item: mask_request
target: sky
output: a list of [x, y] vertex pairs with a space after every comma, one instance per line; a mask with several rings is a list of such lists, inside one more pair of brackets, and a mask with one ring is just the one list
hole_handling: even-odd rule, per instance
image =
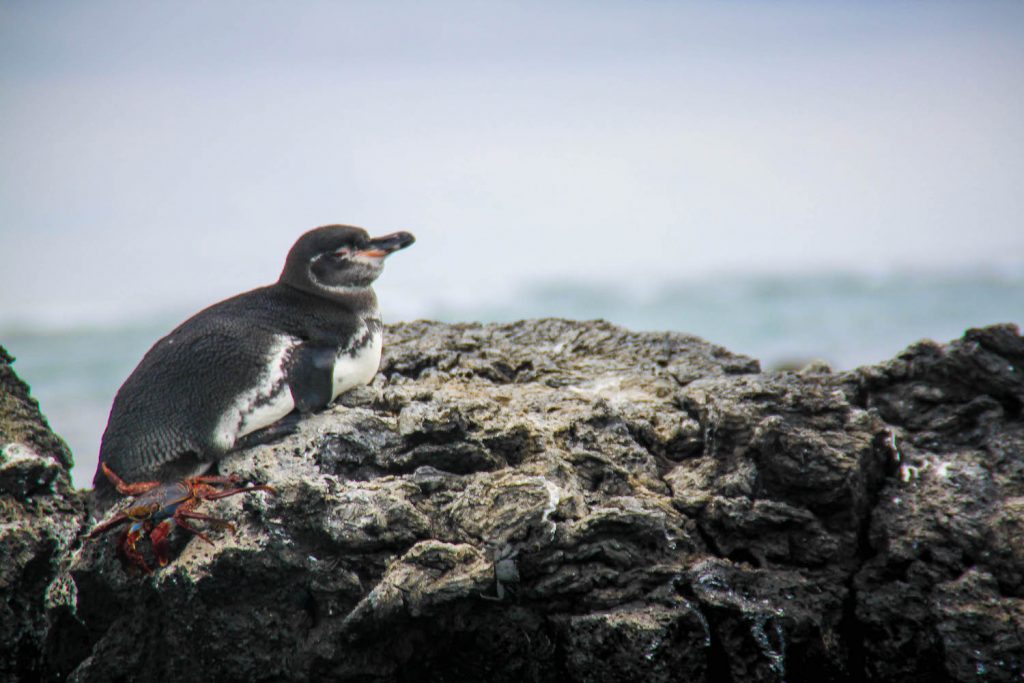
[[504, 296], [531, 281], [580, 280], [641, 287], [655, 280], [708, 277], [718, 273], [997, 267], [1024, 257], [1024, 3], [1016, 2], [457, 2], [37, 2], [6, 0], [0, 14], [0, 323], [41, 317], [76, 324], [204, 303], [276, 280], [288, 248], [301, 232], [324, 223], [360, 224], [375, 234], [407, 229], [418, 236], [416, 247], [394, 257], [378, 288], [391, 302], [386, 318], [415, 317], [442, 303]]

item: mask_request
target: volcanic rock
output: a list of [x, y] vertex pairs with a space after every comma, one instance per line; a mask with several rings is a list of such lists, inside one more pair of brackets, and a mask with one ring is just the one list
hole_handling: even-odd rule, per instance
[[277, 497], [257, 492], [204, 505], [202, 512], [234, 521], [238, 531], [208, 529], [212, 545], [178, 530], [176, 559], [150, 576], [118, 561], [115, 535], [54, 548], [68, 563], [49, 584], [67, 587], [67, 599], [47, 601], [30, 622], [49, 625], [38, 666], [57, 681], [196, 680], [861, 681], [1021, 680], [1024, 665], [1024, 338], [1010, 325], [973, 330], [946, 346], [923, 341], [884, 364], [835, 374], [820, 362], [799, 372], [761, 372], [757, 362], [685, 334], [632, 333], [607, 323], [542, 320], [503, 325], [412, 323], [388, 327], [382, 369], [370, 386], [350, 392], [328, 411], [306, 418], [292, 436], [226, 457], [218, 469], [277, 489]]
[[65, 444], [50, 431], [27, 387], [17, 376], [11, 366], [15, 360], [0, 346], [0, 680], [14, 679], [29, 680], [41, 678], [44, 665], [41, 655], [46, 627], [46, 611], [60, 604], [74, 604], [74, 586], [67, 578], [56, 580], [85, 520], [85, 498], [74, 491], [70, 479], [71, 456]]

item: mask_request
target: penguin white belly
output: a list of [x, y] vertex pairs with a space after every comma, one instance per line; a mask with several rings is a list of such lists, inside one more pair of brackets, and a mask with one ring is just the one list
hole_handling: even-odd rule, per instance
[[215, 435], [215, 442], [225, 450], [232, 448], [238, 439], [248, 434], [273, 424], [290, 413], [294, 407], [294, 401], [286, 380], [286, 364], [293, 348], [299, 341], [289, 336], [280, 336], [268, 355], [266, 369], [255, 386], [239, 395], [220, 419]]
[[353, 352], [347, 351], [340, 352], [336, 357], [333, 369], [332, 386], [332, 400], [344, 392], [354, 387], [368, 384], [376, 374], [380, 364], [382, 349], [382, 333], [378, 325], [368, 336], [367, 342], [359, 346]]
[[287, 385], [285, 385], [270, 396], [264, 397], [260, 403], [253, 405], [248, 413], [243, 414], [241, 424], [236, 439], [275, 423], [292, 412], [295, 404], [291, 393]]

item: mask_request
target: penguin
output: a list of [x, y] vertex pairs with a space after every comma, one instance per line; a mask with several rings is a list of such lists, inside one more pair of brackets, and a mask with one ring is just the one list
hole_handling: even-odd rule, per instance
[[403, 231], [372, 239], [363, 228], [329, 224], [306, 232], [291, 247], [278, 282], [226, 299], [195, 314], [153, 345], [117, 392], [101, 442], [99, 460], [93, 483], [99, 501], [112, 501], [115, 491], [102, 471], [104, 463], [125, 481], [172, 481], [202, 474], [227, 453], [293, 432], [298, 416], [322, 409], [347, 390], [370, 383], [378, 370], [382, 349], [382, 324], [372, 284], [381, 273], [385, 257], [414, 243], [414, 235]]

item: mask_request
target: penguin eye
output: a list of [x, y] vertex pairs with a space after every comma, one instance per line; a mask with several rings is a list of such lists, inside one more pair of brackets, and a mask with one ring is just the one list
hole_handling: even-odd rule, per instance
[[341, 259], [347, 257], [351, 251], [349, 247], [341, 247], [331, 253], [331, 256], [336, 259]]

